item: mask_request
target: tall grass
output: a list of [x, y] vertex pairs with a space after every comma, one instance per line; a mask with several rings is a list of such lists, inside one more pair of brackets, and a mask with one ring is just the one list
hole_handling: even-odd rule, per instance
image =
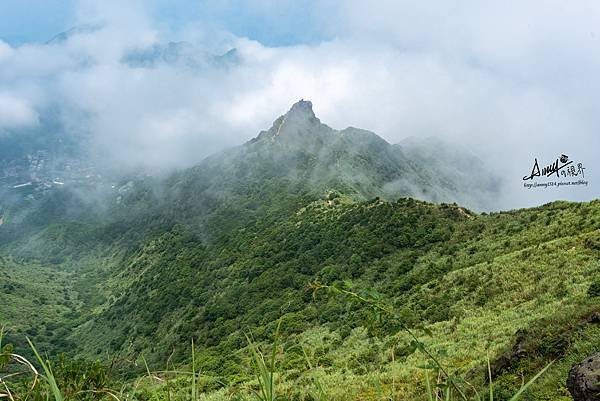
[[249, 348], [252, 356], [255, 375], [258, 381], [259, 388], [259, 392], [253, 392], [260, 401], [275, 401], [281, 398], [276, 395], [275, 390], [275, 382], [274, 378], [275, 372], [275, 362], [279, 343], [281, 320], [279, 320], [277, 324], [273, 345], [269, 361], [267, 362], [264, 355], [256, 343], [251, 337], [250, 335], [246, 334]]
[[[455, 397], [451, 387], [445, 386], [442, 391], [433, 386], [432, 385], [429, 376], [429, 372], [426, 370], [425, 377], [425, 381], [427, 401], [439, 401], [443, 400], [448, 401], [455, 401]], [[547, 369], [551, 366], [553, 362], [551, 362], [541, 370], [526, 383], [520, 387], [517, 391], [508, 401], [518, 401], [524, 393], [538, 378], [544, 374]], [[480, 396], [478, 392], [475, 389], [475, 394], [470, 401], [494, 401], [493, 382], [488, 358], [488, 391], [487, 397]]]
[[[454, 400], [467, 401], [486, 401], [485, 399], [480, 396], [474, 386], [470, 385], [463, 377], [450, 374], [448, 369], [444, 367], [436, 357], [430, 352], [422, 341], [421, 342], [414, 331], [404, 324], [401, 317], [390, 307], [383, 302], [377, 295], [368, 293], [363, 295], [351, 290], [352, 286], [351, 282], [344, 282], [344, 288], [316, 283], [310, 284], [314, 291], [323, 289], [355, 299], [371, 307], [377, 314], [382, 313], [390, 317], [398, 322], [402, 331], [408, 334], [412, 341], [411, 345], [413, 349], [422, 352], [430, 361], [432, 365], [426, 368], [425, 380], [426, 392], [429, 401], [437, 400], [456, 401]], [[551, 362], [540, 371], [518, 390], [508, 401], [517, 401], [530, 386], [551, 366], [553, 362]], [[493, 401], [494, 397], [493, 384], [489, 357], [486, 357], [488, 374], [488, 401]], [[444, 381], [433, 386], [430, 383], [428, 370], [432, 368], [442, 374]], [[466, 383], [471, 387], [475, 394], [471, 399], [467, 396], [467, 392], [460, 387], [459, 383]], [[419, 328], [429, 335], [432, 335], [431, 331], [424, 327]]]
[[58, 386], [51, 368], [49, 361], [43, 359], [30, 339], [27, 337], [27, 341], [29, 345], [33, 351], [45, 374], [43, 377], [47, 382], [49, 386], [55, 401], [63, 401], [63, 395], [60, 390]]
[[[136, 380], [128, 392], [123, 389], [116, 391], [108, 389], [94, 389], [82, 391], [66, 397], [59, 387], [50, 362], [41, 356], [31, 340], [27, 338], [28, 343], [42, 369], [43, 375], [26, 359], [11, 352], [0, 353], [0, 357], [7, 357], [27, 367], [34, 377], [28, 393], [18, 398], [13, 394], [4, 380], [7, 376], [0, 377], [0, 384], [4, 386], [5, 392], [0, 387], [0, 397], [6, 398], [10, 401], [28, 400], [40, 377], [47, 386], [48, 392], [37, 393], [33, 400], [58, 401], [67, 401], [83, 393], [102, 393], [111, 397], [117, 401], [139, 399], [138, 391], [139, 379]], [[489, 357], [487, 361], [488, 386], [481, 396], [473, 386], [474, 395], [468, 396], [466, 391], [459, 388], [459, 383], [466, 383], [465, 378], [449, 375], [435, 358], [431, 358], [436, 364], [425, 368], [424, 380], [426, 401], [494, 401], [494, 388]], [[251, 391], [258, 401], [281, 401], [286, 398], [277, 392], [276, 373], [276, 361], [282, 352], [279, 345], [281, 336], [281, 319], [277, 324], [270, 353], [264, 353], [249, 333], [246, 337], [254, 374], [258, 384], [258, 391]], [[142, 355], [147, 376], [153, 382], [164, 382], [158, 375], [176, 375], [191, 376], [191, 382], [188, 389], [182, 387], [178, 388], [188, 394], [183, 398], [193, 401], [200, 401], [198, 386], [199, 373], [196, 369], [196, 352], [194, 340], [191, 341], [191, 372], [172, 370], [168, 370], [156, 372], [152, 372]], [[552, 361], [517, 390], [508, 401], [518, 401], [532, 384], [550, 368]], [[311, 400], [326, 401], [329, 389], [316, 377], [314, 381], [317, 391], [309, 394]], [[300, 345], [309, 370], [313, 370], [313, 366], [304, 347]], [[380, 383], [376, 383], [377, 399], [383, 399]], [[438, 372], [437, 382], [432, 382], [430, 371]], [[167, 378], [167, 400], [171, 399], [170, 386]], [[0, 352], [2, 349], [2, 332], [0, 328]], [[154, 393], [157, 399], [161, 399], [159, 394], [155, 388]], [[385, 399], [395, 400], [393, 393]], [[239, 388], [233, 392], [240, 392], [242, 388]], [[420, 350], [427, 349], [421, 345]], [[414, 335], [415, 341], [419, 340]]]
[[195, 365], [195, 353], [194, 342], [193, 338], [191, 342], [192, 366], [191, 364], [192, 374], [191, 395], [191, 400], [193, 401], [197, 401], [198, 397], [196, 382], [197, 378], [196, 376]]
[[[323, 385], [321, 381], [317, 378], [315, 378], [314, 381], [317, 389], [317, 393], [316, 394], [312, 393], [310, 395], [317, 401], [324, 401], [327, 399], [325, 390]], [[300, 345], [301, 349], [309, 370], [313, 370], [313, 367], [309, 357], [304, 346]]]
[[[371, 307], [377, 315], [382, 313], [396, 320], [400, 326], [401, 330], [408, 334], [412, 341], [410, 346], [414, 350], [419, 350], [432, 362], [434, 367], [441, 372], [445, 379], [448, 387], [447, 392], [452, 393], [452, 389], [457, 392], [463, 401], [468, 401], [466, 394], [459, 386], [455, 377], [449, 373], [447, 369], [439, 361], [427, 348], [424, 343], [420, 340], [413, 330], [408, 327], [403, 321], [401, 317], [390, 307], [385, 304], [377, 296], [370, 294], [363, 295], [350, 290], [353, 284], [348, 281], [343, 283], [346, 288], [341, 288], [337, 286], [326, 285], [319, 283], [312, 283], [311, 288], [315, 291], [323, 289], [327, 290], [331, 292], [341, 294], [353, 299], [357, 300]], [[426, 328], [422, 328], [427, 335], [432, 333]]]

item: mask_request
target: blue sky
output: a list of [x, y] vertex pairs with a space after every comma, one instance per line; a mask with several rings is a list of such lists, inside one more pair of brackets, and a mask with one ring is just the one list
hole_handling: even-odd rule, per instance
[[[239, 36], [251, 38], [269, 46], [284, 46], [298, 44], [311, 44], [332, 38], [320, 27], [326, 27], [326, 23], [320, 24], [327, 18], [322, 13], [328, 9], [321, 4], [316, 8], [313, 1], [304, 0], [290, 1], [217, 1], [181, 0], [165, 1], [151, 0], [145, 2], [149, 13], [157, 24], [165, 24], [174, 30], [181, 26], [192, 24], [203, 24], [227, 31]], [[28, 42], [44, 42], [61, 32], [73, 27], [76, 23], [76, 2], [72, 0], [2, 0], [0, 16], [0, 39], [12, 45], [18, 45]]]
[[0, 39], [14, 45], [29, 42], [43, 42], [49, 39], [56, 34], [62, 32], [72, 24], [74, 20], [73, 0], [2, 0], [1, 4], [0, 21]]
[[315, 43], [329, 38], [319, 27], [322, 17], [323, 5], [315, 6], [315, 2], [308, 0], [286, 1], [203, 1], [180, 0], [166, 3], [159, 1], [155, 7], [154, 15], [163, 20], [172, 26], [183, 23], [196, 23], [213, 24], [220, 28], [241, 36], [256, 40], [268, 46], [279, 46]]

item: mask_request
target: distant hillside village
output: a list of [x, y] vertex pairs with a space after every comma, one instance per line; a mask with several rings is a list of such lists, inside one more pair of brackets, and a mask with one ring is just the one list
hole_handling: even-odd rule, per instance
[[10, 191], [21, 195], [25, 198], [35, 197], [55, 188], [61, 187], [65, 185], [97, 185], [103, 181], [102, 175], [97, 172], [95, 166], [80, 160], [70, 159], [65, 159], [58, 161], [52, 159], [47, 150], [38, 150], [20, 158], [0, 162], [0, 188], [2, 192]]

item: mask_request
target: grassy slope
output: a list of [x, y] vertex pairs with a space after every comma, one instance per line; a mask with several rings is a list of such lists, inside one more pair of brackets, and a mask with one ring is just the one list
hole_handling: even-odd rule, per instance
[[40, 344], [48, 348], [54, 348], [63, 344], [68, 332], [61, 322], [72, 320], [76, 317], [69, 313], [78, 308], [79, 303], [76, 293], [72, 290], [70, 274], [56, 269], [51, 266], [43, 266], [33, 263], [17, 263], [11, 260], [1, 259], [0, 264], [0, 306], [0, 321], [5, 327], [8, 339], [19, 344], [25, 344], [25, 336], [35, 337]]
[[[507, 395], [521, 384], [523, 377], [530, 377], [552, 359], [559, 360], [530, 392], [529, 399], [558, 399], [566, 396], [565, 379], [571, 364], [596, 351], [600, 340], [600, 331], [596, 323], [584, 323], [593, 311], [600, 311], [600, 299], [588, 297], [586, 292], [591, 282], [600, 280], [600, 234], [598, 230], [598, 201], [595, 206], [556, 204], [538, 210], [538, 218], [553, 217], [547, 231], [533, 225], [523, 227], [511, 240], [522, 244], [518, 250], [499, 254], [484, 262], [469, 264], [469, 256], [458, 257], [457, 263], [465, 266], [410, 290], [407, 304], [403, 296], [400, 305], [425, 319], [433, 333], [422, 340], [436, 351], [444, 364], [464, 373], [484, 364], [487, 354], [493, 360], [510, 351], [516, 341], [524, 350], [524, 354], [512, 357], [503, 363], [497, 362], [497, 393]], [[423, 386], [423, 370], [416, 368], [426, 361], [420, 353], [402, 357], [402, 348], [410, 342], [406, 335], [371, 338], [359, 328], [319, 359], [334, 361], [320, 380], [337, 396], [349, 399], [375, 397], [375, 388], [398, 399], [412, 399], [416, 388]], [[482, 220], [490, 225], [478, 239], [473, 237], [465, 248], [468, 254], [475, 247], [485, 254], [497, 246], [493, 236], [485, 232], [499, 230], [506, 223], [535, 216], [534, 210], [511, 213], [513, 220], [506, 214], [483, 216], [468, 223], [473, 225]], [[440, 308], [448, 314], [443, 321], [431, 322]], [[297, 341], [315, 341], [315, 332], [299, 337]], [[289, 391], [296, 391], [303, 379], [295, 380]], [[563, 234], [549, 234], [564, 224]], [[327, 347], [325, 341], [316, 340], [320, 344], [311, 348]], [[473, 377], [474, 382], [484, 375], [481, 371]], [[370, 359], [377, 360], [372, 367], [366, 362]], [[577, 221], [576, 214], [587, 218]], [[399, 350], [392, 363], [391, 355]], [[335, 333], [320, 332], [335, 337]], [[515, 340], [515, 333], [519, 333], [519, 341]]]
[[113, 252], [109, 249], [105, 251], [59, 258], [60, 263], [43, 263], [33, 258], [0, 258], [0, 327], [4, 328], [7, 341], [16, 345], [18, 350], [29, 356], [33, 356], [26, 342], [26, 337], [32, 338], [41, 348], [54, 353], [73, 351], [77, 346], [68, 338], [73, 329], [89, 318], [90, 314], [102, 306], [119, 287], [117, 283], [109, 281], [110, 274], [122, 259], [120, 252]]
[[[198, 368], [206, 373], [206, 390], [249, 378], [243, 332], [252, 331], [258, 340], [268, 341], [277, 319], [283, 315], [284, 355], [281, 361], [286, 391], [299, 398], [315, 387], [311, 377], [316, 374], [337, 399], [375, 398], [374, 389], [410, 400], [423, 384], [422, 371], [416, 368], [424, 359], [417, 354], [406, 355], [407, 338], [395, 334], [393, 321], [373, 322], [367, 309], [338, 298], [320, 295], [314, 298], [305, 285], [313, 280], [332, 282], [352, 278], [357, 289], [375, 288], [393, 303], [408, 324], [428, 324], [434, 336], [423, 338], [447, 365], [459, 372], [471, 372], [474, 382], [483, 377], [479, 370], [488, 354], [494, 364], [498, 395], [520, 386], [523, 376], [531, 376], [553, 358], [560, 359], [533, 391], [534, 399], [556, 398], [565, 395], [564, 383], [569, 363], [593, 351], [598, 339], [598, 328], [591, 323], [578, 326], [599, 304], [585, 293], [592, 282], [600, 280], [600, 202], [577, 204], [558, 202], [538, 208], [476, 216], [456, 206], [440, 207], [410, 200], [393, 203], [378, 201], [356, 204], [343, 199], [316, 202], [276, 225], [260, 227], [247, 237], [242, 230], [214, 249], [203, 244], [183, 227], [177, 227], [149, 243], [131, 259], [121, 278], [130, 285], [95, 321], [82, 326], [73, 338], [89, 355], [112, 348], [144, 353], [159, 368], [173, 351], [182, 360], [189, 356], [188, 341], [193, 336], [199, 345]], [[304, 344], [313, 365], [320, 368], [310, 371], [296, 344]], [[526, 355], [511, 355], [513, 344], [526, 348]], [[217, 394], [240, 390], [238, 385], [220, 390]], [[550, 320], [557, 330], [546, 331]]]

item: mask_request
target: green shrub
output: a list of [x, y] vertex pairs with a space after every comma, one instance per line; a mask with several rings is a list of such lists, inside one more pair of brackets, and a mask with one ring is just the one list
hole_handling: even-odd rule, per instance
[[596, 281], [592, 283], [588, 289], [587, 294], [591, 297], [596, 297], [600, 296], [600, 281]]

